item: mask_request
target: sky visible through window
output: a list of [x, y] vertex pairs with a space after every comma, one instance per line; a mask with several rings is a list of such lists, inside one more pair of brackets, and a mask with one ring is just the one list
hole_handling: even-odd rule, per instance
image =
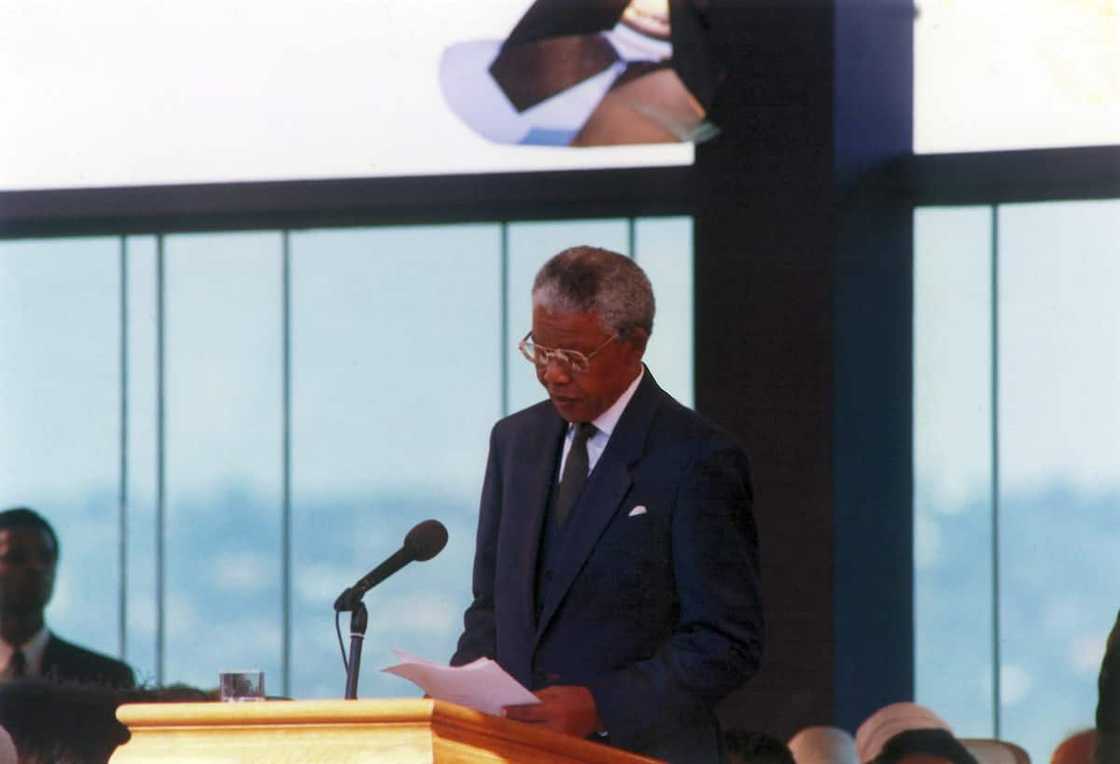
[[[1115, 296], [1120, 288], [1120, 200], [985, 207], [919, 209], [915, 215], [914, 426], [915, 516], [915, 595], [917, 699], [940, 712], [961, 736], [1000, 736], [1025, 746], [1035, 761], [1047, 761], [1056, 744], [1074, 731], [1093, 726], [1097, 676], [1107, 634], [1116, 617], [1120, 533], [1120, 321]], [[998, 675], [999, 703], [993, 697]]]

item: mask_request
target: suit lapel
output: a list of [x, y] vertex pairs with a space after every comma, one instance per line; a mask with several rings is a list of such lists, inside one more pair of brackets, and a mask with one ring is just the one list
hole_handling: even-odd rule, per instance
[[42, 655], [40, 670], [43, 676], [49, 676], [54, 674], [60, 670], [59, 663], [64, 658], [63, 651], [63, 646], [53, 634], [50, 634]]
[[515, 497], [517, 503], [506, 510], [508, 519], [514, 526], [510, 535], [514, 542], [512, 551], [516, 584], [517, 622], [530, 636], [534, 632], [536, 623], [535, 608], [535, 594], [536, 574], [542, 528], [561, 447], [567, 424], [549, 404], [544, 423], [538, 427], [532, 427], [527, 442], [516, 444], [521, 453], [515, 457], [521, 468], [513, 470], [511, 495]]
[[550, 588], [537, 628], [536, 640], [540, 639], [580, 570], [592, 552], [596, 543], [606, 528], [632, 484], [631, 468], [641, 457], [647, 433], [662, 394], [647, 368], [644, 377], [614, 430], [604, 451], [588, 479], [573, 515], [569, 521], [570, 527], [556, 570], [556, 579]]

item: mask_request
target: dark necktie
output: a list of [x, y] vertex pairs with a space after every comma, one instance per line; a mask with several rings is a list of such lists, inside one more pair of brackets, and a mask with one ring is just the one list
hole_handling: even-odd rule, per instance
[[587, 449], [587, 441], [597, 431], [593, 423], [577, 423], [571, 447], [567, 456], [558, 488], [554, 512], [555, 521], [559, 527], [563, 527], [580, 495], [588, 474], [589, 459]]
[[13, 679], [20, 678], [25, 676], [27, 667], [26, 658], [20, 648], [15, 648], [9, 660], [6, 674]]

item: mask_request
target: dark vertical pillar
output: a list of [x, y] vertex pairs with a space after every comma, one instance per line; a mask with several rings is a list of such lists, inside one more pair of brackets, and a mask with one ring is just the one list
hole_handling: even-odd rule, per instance
[[723, 135], [697, 150], [697, 169], [702, 185], [696, 216], [696, 384], [698, 409], [736, 434], [752, 456], [760, 530], [768, 643], [763, 671], [720, 709], [725, 724], [787, 736], [805, 721], [828, 719], [832, 701], [832, 467], [831, 463], [832, 333], [831, 253], [835, 228], [832, 189], [831, 66], [832, 13], [828, 3], [732, 3], [713, 8], [713, 32], [729, 73], [713, 113]]
[[[898, 0], [846, 4], [840, 0], [713, 3], [710, 15], [717, 50], [730, 71], [713, 113], [724, 134], [698, 149], [696, 173], [696, 377], [698, 409], [734, 432], [751, 452], [755, 474], [768, 628], [768, 651], [763, 671], [720, 709], [726, 724], [787, 736], [807, 724], [850, 723], [867, 714], [869, 699], [910, 689], [911, 675], [909, 440], [909, 209], [904, 202], [863, 190], [880, 163], [910, 150], [909, 26], [899, 32]], [[867, 35], [901, 34], [901, 40], [884, 46], [867, 45]], [[905, 80], [904, 93], [881, 92], [885, 71], [891, 88]], [[889, 635], [874, 632], [884, 621], [903, 624]]]
[[835, 308], [833, 317], [834, 357], [833, 443], [834, 595], [834, 723], [852, 730], [873, 710], [891, 702], [913, 698], [912, 424], [912, 208], [906, 197], [875, 182], [881, 167], [912, 151], [913, 7], [909, 0], [835, 0], [834, 177], [838, 224], [833, 252]]

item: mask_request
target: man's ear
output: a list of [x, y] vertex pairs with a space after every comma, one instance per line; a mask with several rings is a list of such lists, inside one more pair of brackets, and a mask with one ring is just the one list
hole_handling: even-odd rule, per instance
[[628, 343], [636, 349], [640, 357], [644, 355], [649, 338], [649, 333], [645, 328], [636, 327], [627, 331], [626, 335], [623, 339], [624, 342]]

